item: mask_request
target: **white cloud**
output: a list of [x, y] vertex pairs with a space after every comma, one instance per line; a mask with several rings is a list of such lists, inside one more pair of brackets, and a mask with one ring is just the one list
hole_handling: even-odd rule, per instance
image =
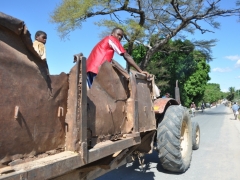
[[222, 72], [220, 73], [226, 72], [230, 72], [231, 70], [229, 67], [225, 68], [220, 68], [216, 67], [218, 68], [213, 68], [212, 71], [215, 72]]
[[234, 61], [238, 60], [239, 61], [240, 60], [240, 56], [238, 55], [235, 55], [231, 56], [226, 56], [224, 57], [230, 60]]
[[235, 65], [236, 68], [240, 68], [240, 59], [238, 60], [237, 61]]
[[229, 92], [229, 90], [227, 89], [223, 89], [222, 92]]

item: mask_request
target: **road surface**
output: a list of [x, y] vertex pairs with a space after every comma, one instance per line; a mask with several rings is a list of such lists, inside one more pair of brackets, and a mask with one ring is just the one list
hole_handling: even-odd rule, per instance
[[240, 120], [234, 120], [233, 114], [230, 108], [223, 105], [218, 105], [217, 107], [213, 107], [202, 112], [198, 112], [191, 120], [199, 123], [201, 132], [201, 136], [200, 149], [193, 151], [191, 166], [184, 174], [178, 174], [169, 172], [163, 169], [159, 162], [158, 156], [157, 152], [145, 156], [145, 161], [146, 167], [144, 170], [140, 170], [138, 161], [134, 162], [133, 165], [128, 167], [125, 165], [106, 174], [98, 178], [97, 180], [153, 180], [157, 179], [162, 180], [240, 180]]

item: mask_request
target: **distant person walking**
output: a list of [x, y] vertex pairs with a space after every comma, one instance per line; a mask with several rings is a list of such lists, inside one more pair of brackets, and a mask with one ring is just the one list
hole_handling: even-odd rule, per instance
[[190, 107], [192, 114], [193, 118], [195, 116], [195, 112], [196, 106], [194, 102], [192, 102], [192, 105], [191, 103]]
[[235, 120], [236, 120], [239, 113], [238, 111], [239, 107], [236, 103], [235, 101], [232, 107], [232, 108], [234, 115]]
[[202, 102], [201, 107], [202, 113], [204, 111], [205, 107], [204, 102]]

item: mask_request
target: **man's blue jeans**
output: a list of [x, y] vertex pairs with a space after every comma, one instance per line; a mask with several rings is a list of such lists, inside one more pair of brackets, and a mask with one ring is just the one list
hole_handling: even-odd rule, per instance
[[92, 72], [87, 72], [87, 81], [89, 88], [91, 88], [93, 81], [97, 74], [96, 74]]

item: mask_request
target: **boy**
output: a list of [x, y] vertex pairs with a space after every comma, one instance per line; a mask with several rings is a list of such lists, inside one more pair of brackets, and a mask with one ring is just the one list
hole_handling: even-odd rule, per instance
[[194, 102], [193, 101], [190, 107], [190, 108], [192, 112], [192, 116], [195, 116], [195, 111], [196, 107]]
[[41, 31], [37, 31], [35, 35], [35, 41], [33, 42], [33, 46], [36, 52], [38, 53], [42, 60], [46, 61], [46, 51], [45, 46], [47, 38], [47, 34], [45, 32]]
[[111, 62], [114, 54], [114, 52], [116, 52], [124, 58], [131, 66], [135, 68], [138, 72], [146, 74], [147, 78], [150, 75], [146, 72], [141, 70], [138, 66], [134, 61], [132, 57], [127, 53], [123, 47], [120, 42], [123, 37], [124, 33], [122, 29], [117, 27], [113, 29], [111, 35], [108, 36], [101, 40], [94, 48], [91, 52], [89, 57], [88, 58], [86, 63], [87, 67], [87, 78], [88, 86], [91, 87], [93, 80], [98, 73], [100, 66], [106, 61]]

